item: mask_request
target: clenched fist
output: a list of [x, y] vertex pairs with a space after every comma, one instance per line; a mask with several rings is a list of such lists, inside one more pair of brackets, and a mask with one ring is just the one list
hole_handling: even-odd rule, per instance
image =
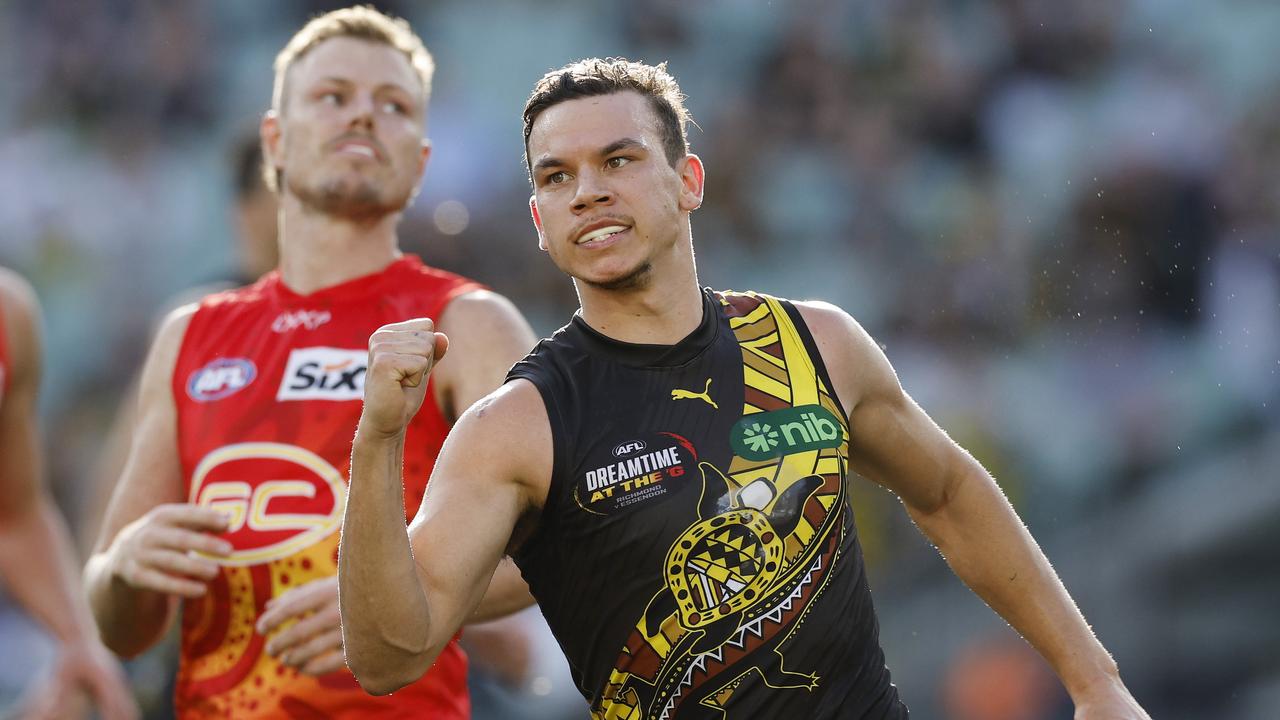
[[402, 433], [422, 404], [427, 387], [426, 376], [447, 351], [448, 339], [444, 334], [434, 331], [434, 322], [426, 317], [383, 326], [371, 336], [369, 344], [369, 360], [364, 389], [364, 407], [358, 432], [392, 439]]

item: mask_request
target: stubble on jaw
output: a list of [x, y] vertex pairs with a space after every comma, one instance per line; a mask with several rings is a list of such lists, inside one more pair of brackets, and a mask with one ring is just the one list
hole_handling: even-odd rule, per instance
[[647, 261], [642, 263], [630, 272], [620, 277], [605, 281], [594, 281], [583, 278], [577, 278], [595, 289], [610, 291], [633, 290], [642, 289], [649, 284], [652, 274], [652, 264]]
[[384, 197], [373, 184], [364, 181], [354, 182], [337, 180], [322, 184], [318, 187], [309, 187], [291, 181], [286, 174], [284, 179], [289, 191], [297, 197], [305, 207], [324, 215], [342, 218], [357, 222], [373, 221], [404, 209], [408, 202], [409, 197], [395, 198]]

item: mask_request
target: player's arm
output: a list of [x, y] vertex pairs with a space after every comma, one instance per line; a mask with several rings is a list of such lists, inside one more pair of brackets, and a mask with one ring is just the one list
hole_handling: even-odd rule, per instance
[[455, 424], [437, 460], [422, 504], [408, 532], [403, 524], [402, 468], [405, 427], [420, 406], [432, 360], [446, 346], [442, 335], [434, 335], [431, 320], [415, 320], [384, 327], [371, 338], [370, 360], [365, 383], [365, 406], [353, 446], [351, 481], [339, 556], [340, 609], [347, 664], [368, 693], [386, 694], [420, 678], [458, 629], [472, 615], [510, 541], [513, 529], [530, 507], [535, 488], [548, 484], [551, 464], [550, 430], [539, 393], [526, 381], [512, 382], [469, 408]]
[[[487, 290], [465, 293], [449, 303], [436, 323], [436, 329], [449, 337], [448, 354], [433, 371], [437, 404], [453, 422], [469, 407], [502, 385], [510, 368], [533, 348], [536, 338], [528, 323], [516, 307], [503, 296]], [[534, 601], [518, 569], [510, 559], [504, 559], [499, 565], [475, 614], [467, 622], [482, 622], [502, 617], [531, 605]]]
[[65, 643], [94, 637], [93, 625], [77, 595], [74, 556], [62, 518], [41, 485], [41, 459], [37, 426], [36, 407], [41, 352], [35, 296], [26, 283], [7, 271], [0, 270], [0, 304], [10, 351], [8, 387], [0, 386], [0, 577], [21, 605]]
[[[135, 718], [137, 713], [119, 667], [99, 643], [97, 632], [79, 587], [75, 554], [66, 525], [41, 483], [42, 472], [36, 408], [41, 362], [38, 304], [29, 286], [14, 274], [0, 268], [0, 309], [10, 351], [8, 387], [0, 386], [0, 579], [18, 602], [60, 640], [59, 655], [52, 680], [43, 686], [47, 693], [67, 694], [80, 687], [89, 689], [107, 718]], [[52, 698], [36, 698], [34, 712], [53, 711]]]
[[[852, 467], [861, 475], [895, 492], [922, 533], [936, 546], [957, 575], [1039, 651], [1056, 670], [1077, 705], [1077, 717], [1148, 718], [1122, 684], [1116, 664], [1092, 632], [1050, 564], [989, 473], [973, 457], [948, 437], [903, 390], [888, 360], [867, 333], [847, 313], [824, 303], [797, 303], [806, 322], [811, 329], [849, 418]], [[1096, 710], [1115, 714], [1089, 714]]]
[[189, 505], [184, 497], [176, 435], [176, 410], [170, 382], [183, 337], [195, 307], [187, 305], [170, 315], [159, 330], [145, 365], [140, 385], [137, 424], [123, 474], [113, 493], [94, 552], [85, 569], [86, 591], [103, 640], [115, 651], [128, 657], [140, 653], [160, 639], [172, 622], [180, 599], [200, 597], [207, 591], [207, 583], [217, 575], [218, 565], [209, 557], [229, 554], [230, 544], [212, 534], [226, 530], [226, 517], [216, 510]]
[[[511, 303], [495, 293], [480, 289], [461, 295], [448, 304], [435, 325], [449, 337], [448, 355], [432, 372], [435, 401], [451, 422], [466, 408], [501, 384], [509, 367], [527, 352], [534, 342], [531, 329]], [[343, 651], [336, 577], [326, 577], [298, 586], [271, 599], [256, 624], [258, 632], [267, 637], [266, 651], [284, 664], [312, 675], [326, 674], [343, 667]], [[532, 603], [527, 587], [511, 563], [502, 563], [491, 584], [491, 597], [482, 604], [479, 619], [502, 616]]]

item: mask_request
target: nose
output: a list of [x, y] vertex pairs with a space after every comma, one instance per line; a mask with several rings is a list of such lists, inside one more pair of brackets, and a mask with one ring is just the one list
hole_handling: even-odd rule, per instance
[[375, 111], [375, 101], [370, 93], [357, 93], [348, 106], [350, 113], [348, 123], [350, 129], [362, 129], [366, 131], [372, 131], [374, 125]]
[[577, 190], [572, 200], [572, 209], [575, 214], [580, 214], [599, 205], [608, 205], [613, 203], [613, 194], [601, 174], [593, 171], [587, 171], [580, 174], [578, 178]]

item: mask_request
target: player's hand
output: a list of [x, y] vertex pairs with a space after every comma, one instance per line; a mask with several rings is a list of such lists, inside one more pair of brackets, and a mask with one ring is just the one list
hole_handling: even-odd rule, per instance
[[64, 720], [87, 717], [89, 712], [87, 697], [98, 710], [102, 720], [134, 720], [140, 716], [123, 672], [116, 658], [97, 641], [88, 641], [61, 646], [51, 677], [34, 686], [28, 693], [29, 700], [19, 704], [23, 709], [19, 716], [27, 720]]
[[1149, 716], [1118, 678], [1113, 681], [1097, 685], [1079, 698], [1073, 698], [1075, 705], [1074, 720], [1152, 720]]
[[370, 338], [368, 368], [365, 376], [363, 413], [360, 422], [360, 431], [386, 438], [398, 436], [417, 412], [423, 401], [427, 387], [426, 376], [447, 351], [448, 339], [443, 333], [434, 332], [434, 322], [426, 317], [380, 327]]
[[315, 580], [292, 589], [270, 600], [256, 625], [257, 633], [267, 636], [291, 621], [295, 621], [266, 642], [266, 652], [278, 658], [283, 664], [312, 675], [321, 675], [333, 672], [345, 667], [338, 602], [338, 582], [336, 576]]
[[135, 588], [190, 598], [202, 597], [207, 591], [207, 583], [216, 577], [220, 569], [214, 558], [227, 556], [233, 549], [229, 542], [214, 535], [228, 529], [228, 519], [225, 513], [212, 508], [183, 503], [161, 504], [122, 529], [112, 544], [111, 552], [112, 576]]

